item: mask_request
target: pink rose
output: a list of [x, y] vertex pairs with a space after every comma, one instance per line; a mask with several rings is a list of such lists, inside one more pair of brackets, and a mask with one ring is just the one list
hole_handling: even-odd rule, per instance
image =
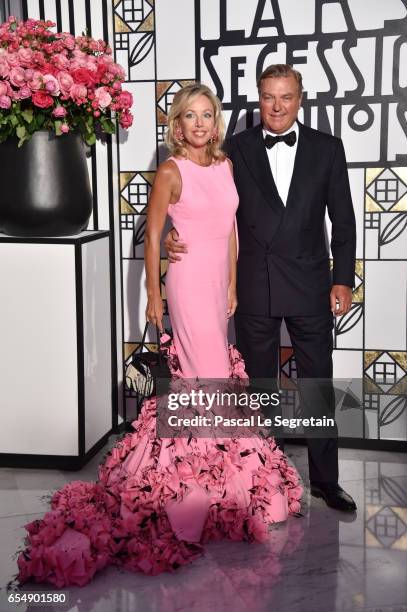
[[97, 71], [97, 62], [96, 58], [92, 56], [88, 56], [86, 67], [91, 73], [96, 73]]
[[64, 118], [67, 114], [67, 113], [66, 109], [62, 106], [58, 106], [53, 110], [52, 115], [56, 118]]
[[11, 68], [20, 66], [20, 60], [17, 53], [12, 52], [8, 52], [7, 56], [7, 61], [8, 63]]
[[0, 81], [0, 95], [6, 95], [8, 94], [8, 90], [6, 82], [2, 81]]
[[35, 91], [32, 97], [32, 101], [34, 105], [40, 108], [48, 108], [52, 106], [54, 102], [52, 98], [49, 94], [44, 91]]
[[99, 109], [103, 110], [110, 105], [112, 101], [112, 97], [111, 96], [106, 90], [104, 87], [100, 87], [95, 90], [95, 100], [97, 101]]
[[32, 94], [31, 90], [27, 85], [23, 85], [17, 93], [17, 98], [21, 100], [24, 99], [30, 98]]
[[71, 73], [75, 70], [79, 69], [81, 67], [79, 63], [79, 62], [74, 59], [73, 58], [70, 62], [69, 67], [70, 74]]
[[87, 86], [89, 86], [93, 85], [93, 77], [91, 72], [85, 68], [79, 68], [77, 69], [76, 69], [71, 73], [75, 83], [83, 84]]
[[31, 65], [32, 59], [32, 50], [28, 48], [20, 48], [17, 53], [20, 61], [20, 65], [24, 67], [28, 67]]
[[11, 69], [9, 77], [10, 79], [11, 84], [15, 86], [16, 87], [21, 87], [25, 82], [25, 72], [23, 68], [19, 67], [15, 67]]
[[87, 64], [87, 60], [88, 56], [87, 54], [79, 50], [75, 50], [73, 54], [74, 56], [74, 60], [73, 58], [71, 66], [75, 66], [75, 68], [85, 68]]
[[58, 74], [58, 70], [54, 65], [49, 62], [45, 62], [40, 68], [41, 72], [43, 75], [48, 74], [55, 76]]
[[62, 71], [58, 73], [57, 77], [60, 87], [61, 91], [63, 95], [67, 96], [70, 94], [70, 90], [74, 83], [72, 78], [70, 74], [67, 72]]
[[86, 102], [87, 93], [87, 89], [85, 85], [79, 84], [74, 84], [71, 88], [69, 93], [73, 101], [77, 104], [81, 104], [85, 102]]
[[42, 49], [44, 53], [45, 53], [49, 56], [52, 56], [55, 51], [55, 47], [53, 43], [43, 43], [42, 45]]
[[10, 69], [6, 59], [4, 56], [0, 56], [0, 77], [4, 78], [8, 76], [10, 71]]
[[45, 87], [46, 91], [52, 95], [55, 96], [59, 95], [60, 91], [60, 88], [58, 80], [52, 75], [48, 74], [43, 75], [43, 80]]
[[32, 78], [30, 78], [27, 82], [27, 83], [31, 90], [35, 91], [39, 90], [42, 86], [43, 81], [41, 73], [37, 71], [34, 71], [33, 74]]
[[109, 67], [109, 72], [114, 76], [116, 76], [122, 80], [124, 80], [125, 76], [125, 73], [123, 68], [119, 65], [113, 62]]
[[5, 82], [7, 89], [6, 95], [10, 96], [12, 99], [14, 91], [12, 87], [8, 81]]
[[52, 58], [52, 60], [54, 64], [58, 70], [66, 70], [69, 65], [69, 61], [66, 57], [66, 56], [60, 53], [56, 53]]
[[122, 91], [116, 99], [116, 104], [117, 104], [119, 108], [123, 108], [125, 110], [130, 109], [133, 103], [133, 97], [131, 93], [127, 91]]
[[122, 113], [122, 114], [119, 120], [120, 126], [125, 129], [127, 129], [132, 126], [133, 120], [133, 115], [127, 110]]
[[5, 109], [9, 109], [11, 105], [11, 99], [9, 96], [5, 95], [0, 95], [0, 108]]
[[65, 123], [63, 123], [60, 128], [62, 133], [68, 133], [70, 128], [69, 129], [69, 125]]
[[45, 64], [45, 58], [43, 53], [39, 51], [35, 51], [33, 54], [33, 62], [38, 65], [41, 66]]
[[113, 58], [109, 55], [105, 55], [98, 58], [100, 62], [104, 63], [107, 66], [109, 66], [113, 64], [114, 62]]
[[99, 63], [97, 67], [97, 71], [94, 74], [94, 79], [95, 83], [100, 83], [106, 71], [106, 67], [103, 63]]
[[70, 34], [65, 34], [63, 42], [64, 42], [64, 46], [69, 50], [73, 50], [75, 47], [75, 38], [74, 36]]

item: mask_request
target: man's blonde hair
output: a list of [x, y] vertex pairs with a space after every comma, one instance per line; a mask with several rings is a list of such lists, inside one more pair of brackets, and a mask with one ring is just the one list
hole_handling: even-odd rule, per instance
[[293, 76], [297, 82], [299, 95], [301, 96], [303, 91], [302, 76], [300, 72], [294, 69], [290, 65], [286, 64], [273, 64], [264, 69], [257, 79], [257, 87], [259, 92], [262, 81], [268, 78], [286, 77]]

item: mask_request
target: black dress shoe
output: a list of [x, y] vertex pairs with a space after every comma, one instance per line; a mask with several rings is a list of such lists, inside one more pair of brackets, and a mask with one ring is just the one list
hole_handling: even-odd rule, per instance
[[318, 498], [322, 498], [328, 506], [346, 512], [352, 512], [356, 511], [357, 507], [353, 499], [349, 494], [345, 492], [339, 484], [331, 483], [311, 483], [311, 495]]

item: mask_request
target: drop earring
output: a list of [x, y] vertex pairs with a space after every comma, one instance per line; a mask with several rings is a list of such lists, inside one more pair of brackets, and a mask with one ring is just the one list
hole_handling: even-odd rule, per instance
[[210, 144], [212, 144], [216, 142], [218, 138], [218, 134], [216, 130], [211, 137], [208, 142]]

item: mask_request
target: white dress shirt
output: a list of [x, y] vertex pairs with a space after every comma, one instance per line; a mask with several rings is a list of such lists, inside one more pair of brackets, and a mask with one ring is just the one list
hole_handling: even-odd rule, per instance
[[290, 147], [284, 142], [278, 142], [270, 149], [266, 149], [274, 181], [283, 204], [286, 205], [290, 185], [293, 172], [295, 157], [298, 143], [299, 131], [297, 121], [287, 131], [281, 134], [276, 134], [263, 128], [263, 134], [264, 138], [268, 133], [272, 136], [282, 136], [294, 130], [297, 138], [294, 145]]

